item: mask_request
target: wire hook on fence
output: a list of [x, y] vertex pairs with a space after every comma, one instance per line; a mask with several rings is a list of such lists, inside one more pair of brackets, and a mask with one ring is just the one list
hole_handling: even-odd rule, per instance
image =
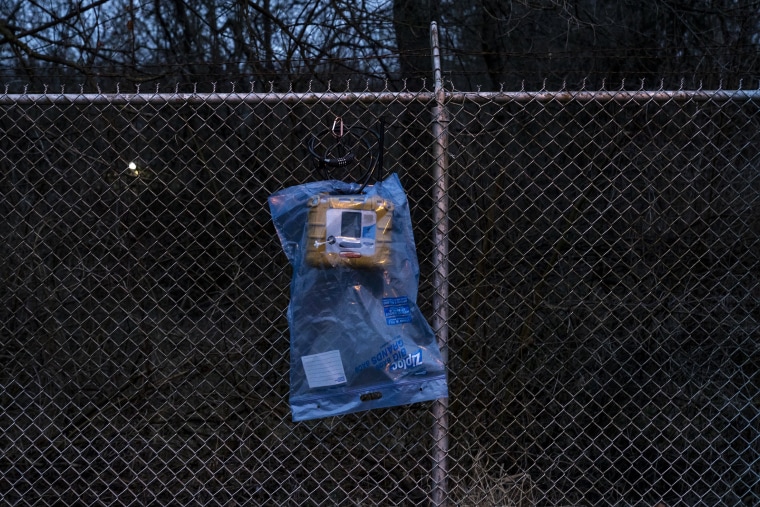
[[[319, 176], [325, 179], [335, 179], [332, 169], [344, 169], [343, 178], [347, 177], [351, 166], [363, 157], [357, 155], [353, 152], [357, 149], [365, 150], [369, 155], [363, 158], [366, 162], [364, 170], [355, 181], [361, 185], [358, 193], [362, 193], [372, 178], [373, 174], [380, 179], [381, 175], [375, 173], [375, 168], [379, 166], [382, 159], [383, 141], [382, 133], [365, 127], [359, 126], [346, 127], [341, 116], [336, 116], [330, 129], [308, 137], [307, 148], [315, 163]], [[328, 133], [335, 140], [331, 145], [322, 141]], [[373, 144], [377, 146], [373, 151]]]

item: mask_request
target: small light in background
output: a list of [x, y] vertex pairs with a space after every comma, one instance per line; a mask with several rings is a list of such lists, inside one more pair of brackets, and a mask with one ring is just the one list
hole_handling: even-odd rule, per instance
[[137, 167], [137, 164], [133, 161], [128, 163], [128, 170], [131, 176], [139, 176], [139, 171]]

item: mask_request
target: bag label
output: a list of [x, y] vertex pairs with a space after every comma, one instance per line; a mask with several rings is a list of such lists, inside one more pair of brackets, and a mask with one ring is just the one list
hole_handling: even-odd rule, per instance
[[302, 356], [301, 358], [308, 383], [310, 388], [327, 387], [346, 383], [346, 377], [339, 350], [332, 350], [322, 353]]
[[407, 296], [400, 296], [402, 297], [387, 298], [383, 298], [383, 307], [387, 325], [395, 325], [412, 322], [412, 316], [410, 307]]

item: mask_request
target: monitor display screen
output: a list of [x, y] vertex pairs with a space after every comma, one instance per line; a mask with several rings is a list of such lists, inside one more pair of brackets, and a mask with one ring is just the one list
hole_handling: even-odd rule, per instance
[[361, 211], [343, 211], [341, 218], [341, 236], [351, 238], [360, 238], [362, 230], [362, 215]]

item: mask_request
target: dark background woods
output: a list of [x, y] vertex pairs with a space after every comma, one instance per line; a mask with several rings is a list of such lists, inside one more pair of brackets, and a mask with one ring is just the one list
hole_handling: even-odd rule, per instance
[[624, 78], [626, 87], [655, 87], [678, 88], [684, 79], [686, 86], [737, 87], [743, 78], [750, 87], [759, 70], [760, 2], [747, 0], [658, 0], [605, 2], [597, 0], [478, 0], [473, 2], [390, 0], [334, 0], [317, 2], [301, 0], [9, 0], [0, 7], [0, 79], [11, 86], [30, 83], [36, 86], [82, 85], [87, 90], [112, 87], [115, 83], [171, 86], [217, 82], [219, 86], [238, 85], [237, 89], [268, 88], [270, 83], [301, 91], [311, 86], [339, 85], [349, 79], [376, 87], [402, 88], [404, 79], [430, 78], [429, 23], [439, 21], [447, 78], [456, 88], [492, 90], [520, 88], [524, 79], [528, 88], [585, 86], [619, 88]]
[[[678, 88], [757, 87], [758, 2], [556, 2], [380, 2], [20, 1], [0, 5], [0, 79], [10, 94], [48, 89], [50, 97], [0, 96], [0, 503], [43, 504], [54, 498], [71, 503], [178, 504], [428, 504], [431, 487], [432, 416], [426, 403], [293, 425], [288, 409], [288, 267], [270, 222], [265, 198], [277, 189], [313, 179], [303, 141], [308, 132], [329, 126], [336, 115], [367, 126], [386, 120], [387, 168], [399, 172], [410, 198], [421, 265], [420, 306], [433, 316], [432, 241], [431, 112], [421, 93], [368, 102], [340, 102], [330, 93], [294, 102], [275, 96], [153, 96], [154, 91], [266, 90], [431, 88], [429, 20], [440, 21], [447, 88], [497, 90], [580, 88]], [[760, 496], [758, 448], [760, 297], [760, 116], [754, 95], [730, 92], [668, 98], [544, 99], [449, 101], [450, 221], [450, 498], [459, 505], [756, 505]], [[56, 97], [62, 86], [69, 93], [103, 91], [106, 96]], [[143, 95], [114, 97], [117, 86], [129, 94], [139, 85]]]

